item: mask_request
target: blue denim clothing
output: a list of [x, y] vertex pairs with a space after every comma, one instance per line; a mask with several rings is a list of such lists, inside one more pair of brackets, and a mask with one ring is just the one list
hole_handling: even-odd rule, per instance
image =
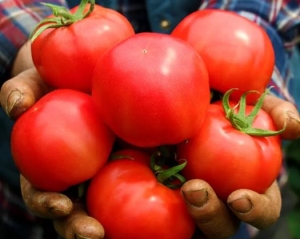
[[[145, 29], [148, 31], [158, 32], [165, 33], [170, 33], [181, 20], [190, 13], [196, 11], [200, 6], [201, 0], [190, 0], [186, 1], [180, 0], [138, 0], [140, 1], [132, 0], [96, 0], [96, 3], [102, 6], [117, 10], [127, 17], [133, 26], [137, 26], [136, 32], [139, 32]], [[68, 0], [67, 2], [71, 7], [76, 5], [81, 1], [77, 0]], [[143, 7], [145, 10], [140, 12], [140, 16], [132, 15], [137, 9]], [[149, 25], [148, 30], [144, 27], [140, 27], [140, 24]], [[166, 25], [162, 25], [165, 21]]]
[[291, 64], [290, 62], [291, 68], [291, 70], [294, 76], [292, 80], [293, 81], [291, 84], [293, 87], [290, 88], [290, 93], [294, 98], [296, 105], [299, 111], [300, 111], [300, 52], [299, 48], [296, 49], [291, 59]]

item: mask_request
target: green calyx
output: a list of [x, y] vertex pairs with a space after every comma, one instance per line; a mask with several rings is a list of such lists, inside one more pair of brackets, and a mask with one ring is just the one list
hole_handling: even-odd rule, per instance
[[[171, 150], [164, 146], [160, 146], [158, 151], [156, 151], [151, 155], [150, 160], [150, 164], [149, 166], [152, 171], [156, 177], [157, 181], [169, 188], [172, 189], [180, 188], [186, 180], [179, 172], [184, 169], [187, 163], [187, 160], [179, 160], [181, 161], [176, 160], [176, 154]], [[123, 158], [134, 160], [134, 158], [125, 154], [115, 153], [111, 155], [109, 160], [112, 161], [112, 160], [125, 159]]]
[[[169, 154], [166, 150], [162, 152], [154, 153], [151, 157], [150, 163], [150, 167], [155, 174], [158, 181], [163, 184], [169, 188], [173, 189], [180, 188], [186, 181], [186, 180], [179, 172], [184, 169], [187, 163], [186, 160], [182, 160], [179, 164], [165, 169], [164, 166], [167, 159], [165, 153]], [[163, 149], [164, 150], [162, 146], [161, 149]]]
[[[254, 136], [263, 137], [273, 136], [278, 135], [284, 132], [286, 127], [286, 123], [281, 130], [275, 131], [257, 128], [253, 128], [253, 123], [262, 106], [264, 98], [268, 94], [269, 90], [268, 88], [259, 98], [253, 109], [250, 114], [246, 115], [246, 96], [250, 93], [258, 93], [255, 91], [248, 91], [243, 94], [240, 99], [239, 103], [232, 108], [229, 103], [229, 99], [231, 94], [235, 89], [231, 89], [225, 93], [222, 99], [223, 108], [225, 112], [227, 118], [231, 123], [234, 128], [246, 134]], [[238, 106], [239, 108], [238, 112], [235, 111]]]
[[[94, 9], [95, 4], [95, 0], [82, 0], [75, 13], [72, 13], [66, 8], [65, 7], [47, 3], [41, 3], [44, 5], [50, 8], [52, 8], [51, 9], [53, 13], [53, 17], [44, 19], [37, 25], [33, 31], [30, 36], [30, 38], [32, 42], [44, 31], [49, 28], [59, 28], [61, 27], [70, 25], [74, 23], [87, 17]], [[85, 11], [87, 4], [90, 4], [88, 11]]]

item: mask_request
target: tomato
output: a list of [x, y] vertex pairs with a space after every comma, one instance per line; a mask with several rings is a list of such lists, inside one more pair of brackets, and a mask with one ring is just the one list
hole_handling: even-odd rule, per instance
[[[178, 159], [187, 159], [187, 164], [182, 173], [187, 179], [191, 179], [195, 178], [202, 179], [208, 182], [222, 200], [226, 201], [229, 194], [238, 189], [250, 189], [262, 193], [271, 185], [278, 175], [281, 167], [282, 159], [282, 153], [279, 135], [266, 137], [253, 136], [245, 133], [233, 127], [230, 121], [227, 119], [222, 105], [218, 103], [214, 103], [209, 106], [205, 120], [201, 129], [195, 137], [191, 138], [186, 142], [178, 145], [177, 148]], [[274, 124], [270, 116], [264, 111], [260, 109], [253, 123], [253, 127], [268, 130], [275, 130]], [[254, 106], [246, 105], [246, 112], [247, 116], [251, 112]]]
[[149, 159], [148, 155], [139, 151], [133, 150], [126, 150], [117, 154], [122, 156], [106, 164], [91, 181], [87, 191], [87, 208], [90, 215], [100, 221], [105, 229], [105, 238], [110, 239], [126, 238], [135, 239], [151, 239], [155, 238], [164, 239], [190, 239], [194, 233], [195, 227], [195, 223], [188, 214], [185, 203], [180, 193], [179, 189], [171, 189], [158, 182], [154, 174], [148, 165]]
[[[275, 59], [274, 51], [271, 41], [265, 31], [260, 26], [249, 20], [235, 13], [227, 11], [215, 9], [205, 9], [193, 13], [189, 15], [180, 22], [171, 34], [173, 36], [184, 40], [188, 42], [199, 52], [205, 63], [208, 71], [211, 88], [220, 92], [224, 93], [232, 88], [237, 88], [241, 91], [233, 92], [233, 98], [238, 99], [243, 92], [250, 90], [255, 90], [262, 93], [265, 89], [271, 78], [274, 67]], [[256, 99], [255, 95], [249, 95], [253, 100]]]
[[97, 113], [90, 95], [73, 90], [63, 89], [53, 91], [44, 96], [25, 112], [21, 116], [16, 122], [13, 128], [11, 138], [11, 146], [13, 158], [18, 169], [36, 188], [48, 191], [62, 191], [72, 186], [83, 182], [93, 177], [96, 173], [105, 163], [109, 156], [115, 137], [108, 127], [101, 122], [101, 118]]
[[201, 57], [188, 43], [165, 34], [153, 33], [139, 33], [125, 40], [106, 53], [97, 63], [94, 72], [93, 79], [92, 96], [103, 117], [104, 122], [112, 129], [115, 134], [128, 143], [141, 147], [152, 147], [169, 144], [175, 144], [192, 136], [200, 127], [204, 119], [210, 96], [207, 71]]
[[[134, 34], [134, 30], [128, 20], [123, 15], [113, 10], [96, 5], [91, 14], [84, 18], [77, 21], [70, 25], [63, 26], [56, 28], [49, 28], [42, 32], [32, 43], [31, 49], [34, 64], [44, 81], [55, 88], [65, 88], [74, 89], [89, 93], [91, 92], [91, 81], [93, 69], [98, 58], [102, 56], [106, 51], [121, 41]], [[70, 10], [73, 14], [79, 8], [76, 7]], [[45, 24], [42, 24], [37, 30], [42, 28]]]

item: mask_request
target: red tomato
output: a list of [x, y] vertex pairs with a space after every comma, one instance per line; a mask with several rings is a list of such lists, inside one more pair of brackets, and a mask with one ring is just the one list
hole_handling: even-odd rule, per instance
[[186, 42], [168, 35], [156, 33], [140, 33], [125, 40], [109, 51], [98, 61], [94, 71], [92, 95], [106, 123], [121, 139], [133, 145], [147, 147], [178, 143], [194, 135], [203, 122], [210, 98], [208, 79], [206, 68], [199, 54]]
[[[34, 64], [45, 82], [56, 88], [67, 88], [74, 89], [90, 93], [91, 91], [91, 82], [92, 74], [96, 61], [100, 57], [109, 49], [121, 41], [134, 34], [134, 30], [128, 20], [121, 14], [113, 10], [96, 5], [93, 12], [89, 16], [70, 25], [57, 28], [51, 28], [46, 30], [35, 39], [32, 44], [32, 55]], [[77, 9], [77, 6], [70, 11], [74, 13]]]
[[52, 92], [46, 95], [38, 101], [21, 116], [16, 122], [13, 128], [11, 138], [11, 143], [13, 158], [20, 172], [37, 188], [48, 191], [62, 191], [71, 186], [78, 184], [87, 180], [94, 176], [107, 160], [109, 156], [115, 137], [111, 131], [104, 125], [95, 110], [91, 96], [74, 90], [61, 89]]
[[155, 238], [164, 239], [190, 239], [194, 233], [195, 227], [195, 223], [188, 214], [185, 203], [181, 195], [179, 190], [172, 190], [158, 182], [154, 174], [148, 166], [149, 156], [141, 152], [133, 150], [122, 151], [123, 157], [112, 161], [105, 165], [91, 181], [87, 191], [87, 206], [89, 214], [101, 222], [105, 229], [105, 238], [110, 239], [119, 239], [123, 238], [138, 239], [151, 239]]
[[[223, 108], [220, 104], [211, 104], [208, 109], [206, 118], [201, 129], [196, 136], [181, 144], [177, 147], [178, 158], [187, 160], [187, 164], [181, 173], [188, 179], [199, 178], [208, 182], [222, 200], [226, 201], [229, 194], [238, 189], [250, 189], [262, 193], [268, 188], [277, 177], [281, 167], [282, 159], [282, 154], [280, 140], [280, 136], [264, 137], [257, 137], [246, 134], [234, 128], [226, 118]], [[276, 130], [271, 118], [265, 111], [260, 110], [253, 123], [253, 127], [263, 129]], [[252, 110], [253, 106], [247, 106], [246, 111], [247, 115]]]
[[[265, 89], [271, 78], [274, 67], [275, 59], [274, 52], [271, 41], [265, 31], [260, 26], [249, 20], [235, 13], [216, 9], [204, 9], [206, 10], [197, 11], [189, 15], [180, 22], [174, 30], [171, 35], [187, 41], [199, 52], [205, 63], [208, 71], [210, 84], [211, 88], [220, 92], [224, 93], [232, 88], [237, 88], [241, 91], [234, 92], [233, 95], [237, 100], [243, 92], [250, 90], [256, 90], [262, 93]], [[255, 95], [251, 95], [251, 100], [256, 99]]]

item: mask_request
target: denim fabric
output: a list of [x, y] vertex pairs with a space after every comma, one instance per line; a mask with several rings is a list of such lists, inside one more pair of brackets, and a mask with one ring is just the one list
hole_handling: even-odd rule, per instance
[[294, 77], [290, 83], [290, 87], [289, 88], [290, 93], [294, 99], [298, 110], [300, 110], [300, 52], [299, 48], [295, 48], [297, 49], [295, 50], [291, 60], [291, 70], [294, 76]]
[[232, 237], [229, 239], [249, 239], [251, 238], [247, 229], [247, 224], [243, 223], [241, 223], [241, 225], [239, 229], [236, 234]]
[[[96, 3], [102, 6], [120, 11], [130, 20], [132, 14], [126, 14], [127, 10], [129, 12], [134, 5], [141, 5], [144, 1], [144, 4], [147, 10], [144, 15], [142, 21], [147, 20], [150, 25], [149, 31], [157, 32], [166, 33], [170, 33], [179, 22], [186, 16], [190, 13], [194, 12], [199, 8], [202, 1], [198, 0], [190, 0], [186, 1], [178, 0], [147, 0], [143, 1], [139, 0], [126, 0], [122, 1], [118, 0], [96, 0]], [[81, 1], [77, 0], [67, 0], [70, 7], [77, 5]], [[170, 25], [166, 28], [161, 28], [161, 21], [168, 21]], [[118, 9], [121, 7], [119, 6], [126, 7], [126, 9]], [[132, 13], [134, 10], [132, 8]]]

